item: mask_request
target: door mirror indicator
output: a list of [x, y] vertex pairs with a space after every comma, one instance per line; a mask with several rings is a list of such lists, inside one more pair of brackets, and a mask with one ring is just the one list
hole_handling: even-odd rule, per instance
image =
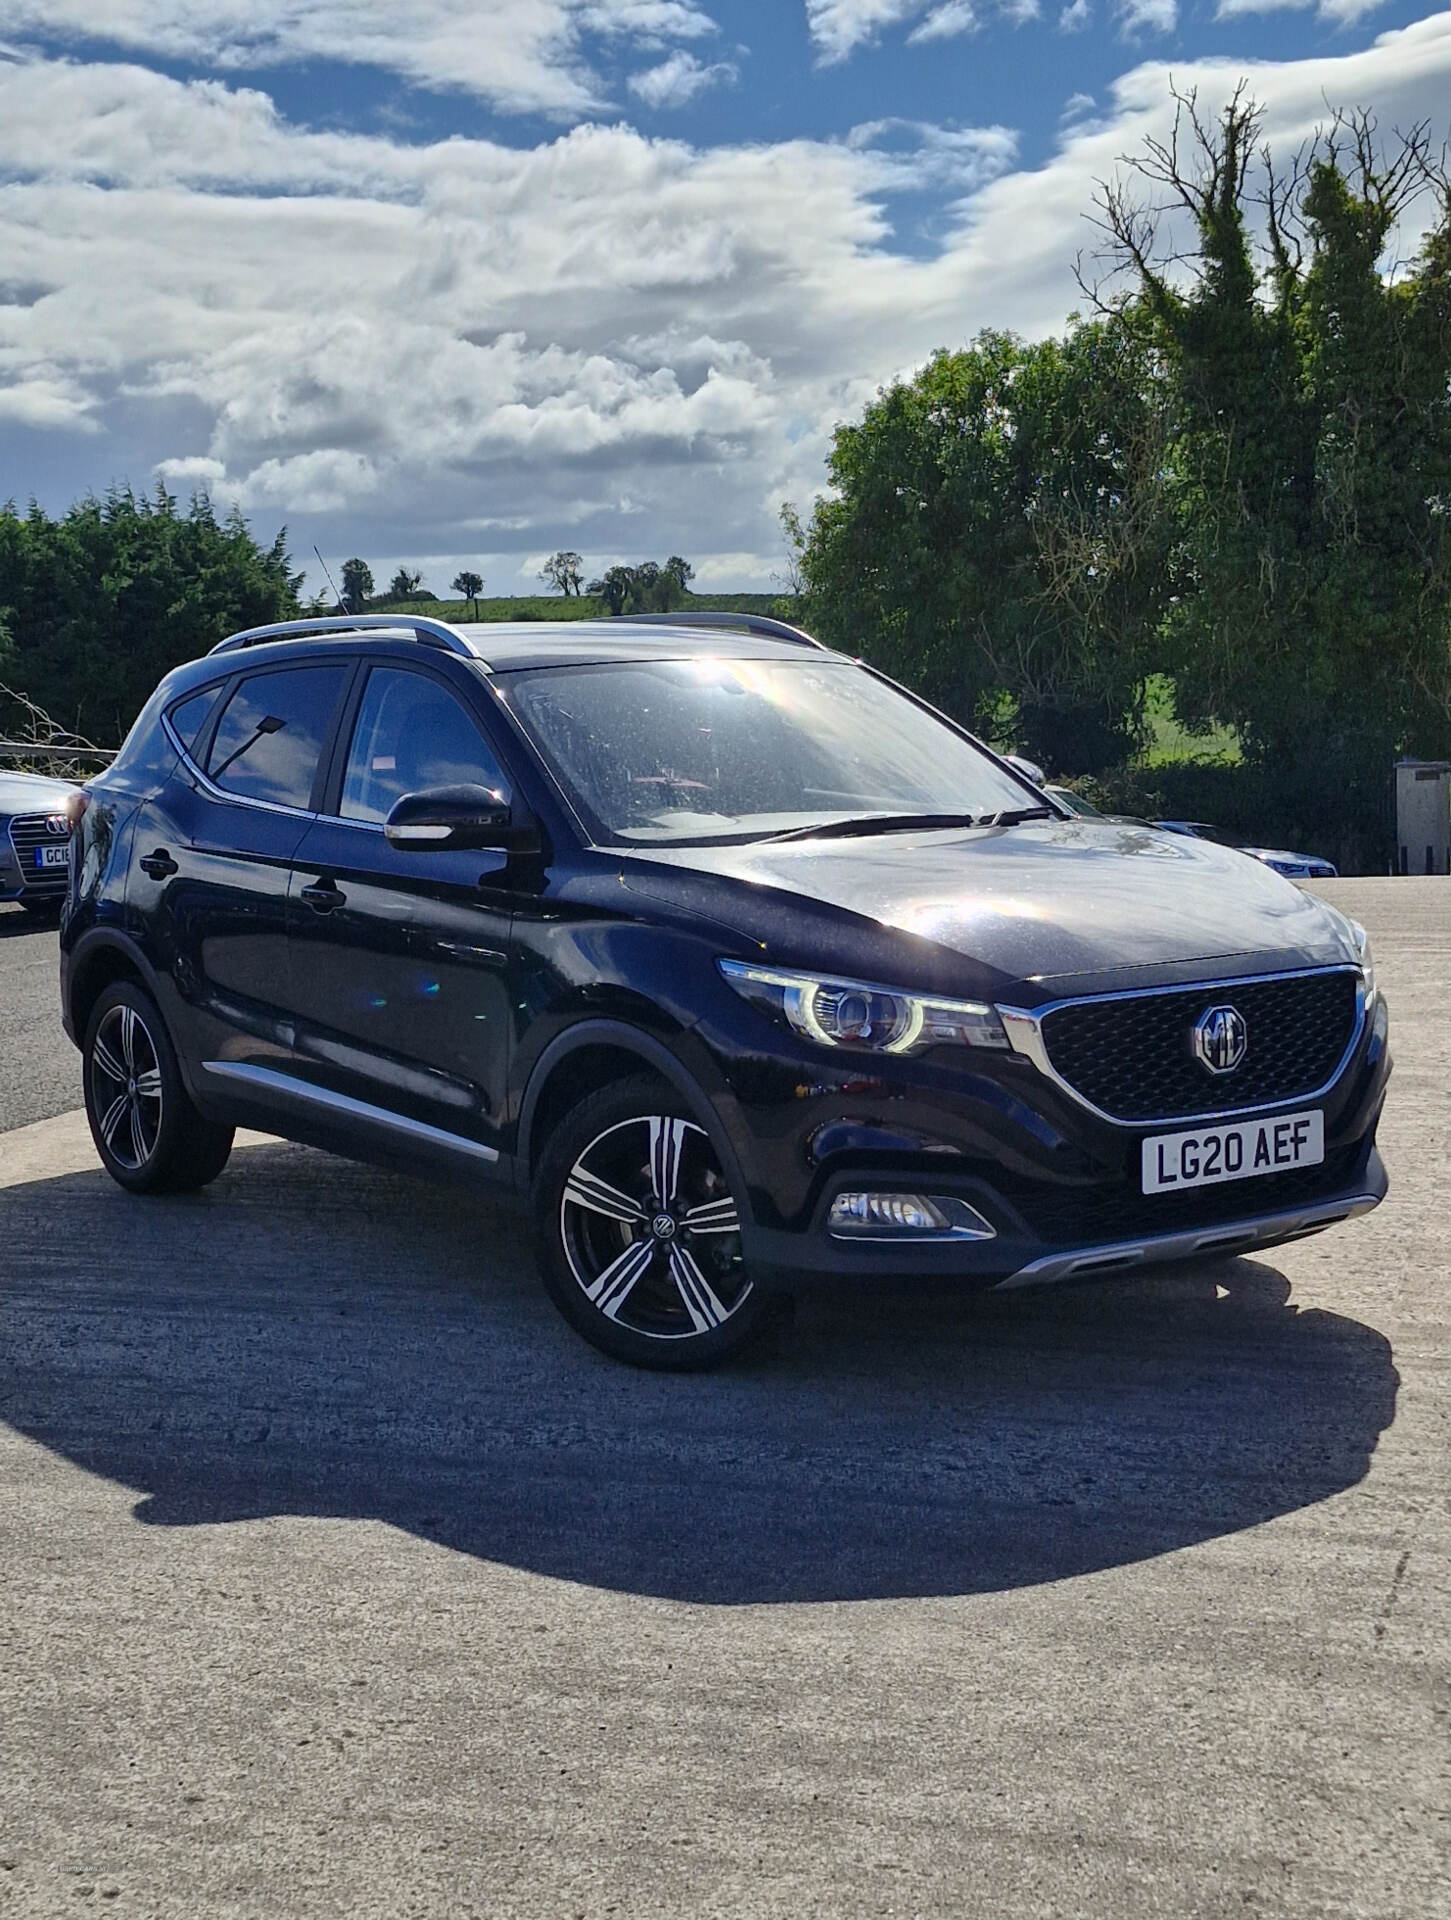
[[442, 851], [473, 850], [505, 846], [509, 840], [512, 815], [510, 805], [500, 792], [476, 784], [427, 788], [401, 797], [386, 818], [384, 834], [391, 845], [413, 851]]

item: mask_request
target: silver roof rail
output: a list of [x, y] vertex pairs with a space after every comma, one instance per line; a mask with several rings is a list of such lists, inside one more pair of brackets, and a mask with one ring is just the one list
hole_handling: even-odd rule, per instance
[[359, 615], [305, 618], [246, 629], [231, 635], [210, 649], [211, 654], [219, 654], [279, 640], [331, 633], [394, 631], [411, 633], [418, 643], [444, 649], [472, 659], [473, 653], [457, 630], [445, 622], [415, 615]]
[[642, 624], [723, 629], [754, 633], [822, 650], [830, 650], [825, 643], [789, 623], [763, 615], [722, 611], [685, 612], [677, 613], [639, 613], [615, 617], [620, 624], [628, 622]]

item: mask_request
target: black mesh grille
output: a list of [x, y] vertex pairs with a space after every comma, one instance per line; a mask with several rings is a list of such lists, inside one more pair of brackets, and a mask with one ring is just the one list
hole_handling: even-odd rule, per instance
[[1356, 1145], [1333, 1152], [1322, 1165], [1246, 1180], [1225, 1182], [1177, 1194], [1143, 1195], [1132, 1185], [1070, 1189], [1027, 1181], [1010, 1182], [997, 1172], [994, 1182], [1036, 1236], [1051, 1245], [1086, 1246], [1187, 1230], [1271, 1213], [1335, 1196], [1351, 1185], [1363, 1147]]
[[47, 814], [14, 816], [10, 821], [9, 837], [22, 874], [22, 881], [28, 893], [43, 894], [58, 894], [64, 892], [68, 883], [68, 869], [64, 866], [56, 868], [40, 868], [36, 862], [36, 849], [41, 846], [68, 846], [67, 838], [50, 833]]
[[[1149, 1122], [1264, 1105], [1311, 1093], [1328, 1083], [1352, 1038], [1356, 1017], [1358, 976], [1349, 971], [1328, 971], [1286, 978], [1070, 1004], [1048, 1013], [1041, 1024], [1049, 1058], [1056, 1072], [1085, 1099], [1119, 1121]], [[1243, 1062], [1229, 1073], [1211, 1074], [1193, 1054], [1193, 1027], [1204, 1012], [1221, 1004], [1236, 1008], [1246, 1023], [1248, 1042]]]

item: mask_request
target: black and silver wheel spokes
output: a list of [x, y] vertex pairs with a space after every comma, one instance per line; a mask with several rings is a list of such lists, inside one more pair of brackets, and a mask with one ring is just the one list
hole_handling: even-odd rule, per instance
[[94, 1038], [91, 1057], [92, 1101], [98, 1130], [105, 1147], [118, 1164], [131, 1171], [139, 1171], [154, 1151], [160, 1131], [162, 1112], [162, 1083], [156, 1050], [145, 1025], [132, 1007], [124, 1004], [112, 1007], [104, 1016]]
[[568, 1265], [586, 1296], [605, 1315], [632, 1330], [658, 1338], [680, 1338], [709, 1333], [727, 1322], [752, 1290], [741, 1257], [738, 1211], [707, 1135], [700, 1127], [674, 1116], [651, 1115], [619, 1123], [595, 1138], [576, 1160], [564, 1188], [560, 1223]]

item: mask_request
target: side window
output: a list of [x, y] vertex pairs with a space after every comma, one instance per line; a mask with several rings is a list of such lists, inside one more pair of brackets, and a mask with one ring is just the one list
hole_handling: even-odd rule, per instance
[[344, 777], [340, 811], [344, 818], [381, 823], [401, 796], [431, 787], [475, 783], [507, 793], [507, 785], [499, 763], [467, 711], [450, 692], [429, 676], [404, 669], [377, 667], [369, 675], [356, 723]]
[[192, 750], [208, 719], [220, 689], [214, 685], [184, 699], [169, 709], [168, 717], [173, 730], [184, 748]]
[[315, 772], [347, 671], [342, 663], [263, 672], [247, 678], [237, 687], [221, 716], [208, 757], [207, 773], [216, 785], [239, 796], [301, 808], [309, 807]]

